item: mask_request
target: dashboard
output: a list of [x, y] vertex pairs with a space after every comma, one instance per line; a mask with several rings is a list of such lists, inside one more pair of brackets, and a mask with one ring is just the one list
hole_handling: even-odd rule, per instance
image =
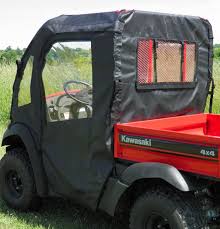
[[60, 93], [53, 94], [46, 97], [47, 115], [47, 120], [50, 122], [63, 121], [73, 119], [77, 119], [88, 118], [92, 116], [92, 106], [88, 105], [85, 105], [77, 101], [76, 101], [64, 92], [60, 92]]

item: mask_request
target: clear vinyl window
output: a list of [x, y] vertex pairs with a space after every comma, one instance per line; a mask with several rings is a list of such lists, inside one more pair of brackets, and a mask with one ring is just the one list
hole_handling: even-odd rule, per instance
[[21, 82], [20, 83], [18, 97], [18, 107], [30, 104], [31, 102], [31, 83], [33, 67], [34, 57], [32, 56], [30, 56], [29, 60], [28, 60], [26, 65], [24, 71]]
[[174, 88], [177, 87], [179, 88], [189, 86], [194, 86], [192, 85], [195, 81], [196, 63], [196, 43], [171, 41], [157, 40], [149, 39], [151, 40], [141, 40], [138, 42], [137, 57], [137, 80], [138, 86], [151, 88], [152, 85], [155, 89], [162, 87], [166, 89], [170, 87]]
[[74, 119], [92, 118], [92, 104], [93, 100], [92, 85], [92, 62], [91, 41], [74, 41], [72, 42], [58, 42], [53, 45], [46, 57], [46, 61], [42, 76], [44, 86], [47, 115], [47, 122], [64, 121]]

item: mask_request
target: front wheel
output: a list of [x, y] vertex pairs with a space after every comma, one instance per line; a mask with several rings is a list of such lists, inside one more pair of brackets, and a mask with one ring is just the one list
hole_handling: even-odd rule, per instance
[[201, 209], [194, 196], [189, 193], [179, 193], [174, 190], [170, 189], [162, 188], [156, 188], [149, 191], [145, 193], [145, 194], [138, 198], [131, 211], [130, 218], [130, 229], [201, 229], [206, 228], [205, 218]]
[[1, 198], [11, 207], [15, 209], [26, 211], [27, 210], [36, 210], [41, 206], [41, 201], [36, 194], [35, 183], [33, 173], [29, 159], [26, 153], [23, 149], [17, 148], [15, 149], [9, 150], [1, 160], [0, 165], [0, 190]]

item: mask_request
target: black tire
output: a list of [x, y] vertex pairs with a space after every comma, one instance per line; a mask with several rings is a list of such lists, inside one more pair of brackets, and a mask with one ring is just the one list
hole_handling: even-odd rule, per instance
[[9, 150], [0, 161], [0, 192], [1, 198], [5, 201], [7, 205], [15, 209], [24, 211], [29, 210], [36, 210], [41, 206], [41, 201], [36, 194], [36, 190], [34, 178], [33, 173], [29, 159], [25, 151], [20, 148]]
[[200, 229], [207, 228], [205, 218], [201, 209], [201, 208], [193, 195], [189, 193], [179, 193], [172, 189], [166, 188], [155, 188], [145, 193], [145, 194], [138, 198], [133, 207], [130, 214], [130, 229], [159, 229], [157, 228], [166, 229]]

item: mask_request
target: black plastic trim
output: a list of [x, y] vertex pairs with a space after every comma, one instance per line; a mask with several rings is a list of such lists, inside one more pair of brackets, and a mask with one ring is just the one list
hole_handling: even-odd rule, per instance
[[196, 183], [191, 181], [187, 175], [183, 174], [174, 167], [166, 164], [158, 163], [135, 163], [127, 167], [119, 178], [110, 177], [106, 185], [98, 208], [112, 216], [114, 216], [118, 203], [122, 196], [129, 187], [135, 182], [139, 180], [146, 180], [142, 182], [147, 182], [146, 178], [147, 179], [160, 179], [164, 181], [181, 191], [186, 192], [194, 190], [197, 190], [198, 186], [191, 185]]
[[160, 90], [164, 89], [166, 90], [173, 89], [171, 90], [184, 89], [192, 89], [196, 87], [197, 83], [198, 82], [185, 82], [169, 83], [159, 83], [143, 84], [139, 84], [136, 80], [136, 89], [139, 90], [143, 91], [144, 90]]
[[123, 173], [120, 180], [121, 182], [130, 186], [132, 183], [136, 181], [141, 179], [154, 178], [161, 179], [165, 181], [181, 191], [186, 192], [190, 191], [189, 187], [186, 181], [180, 172], [174, 167], [170, 165], [161, 163], [156, 163], [152, 162], [152, 163], [148, 162], [144, 163], [136, 163], [128, 167]]
[[117, 207], [118, 202], [123, 193], [125, 192], [128, 187], [129, 186], [120, 181], [116, 178], [110, 177], [105, 187], [105, 189], [101, 198], [100, 205], [99, 203], [98, 209], [102, 210], [112, 216], [114, 216], [116, 207]]

